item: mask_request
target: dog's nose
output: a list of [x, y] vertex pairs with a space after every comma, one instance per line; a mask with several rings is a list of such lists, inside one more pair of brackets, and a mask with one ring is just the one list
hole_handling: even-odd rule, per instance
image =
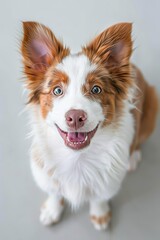
[[71, 128], [74, 128], [72, 129], [76, 130], [83, 126], [87, 118], [87, 113], [82, 110], [78, 109], [72, 109], [68, 111], [65, 116], [67, 125]]

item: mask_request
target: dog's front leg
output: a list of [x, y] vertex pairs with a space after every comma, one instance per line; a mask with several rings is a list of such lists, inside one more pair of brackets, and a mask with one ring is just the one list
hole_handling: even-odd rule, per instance
[[105, 201], [94, 199], [93, 198], [90, 202], [90, 215], [91, 221], [96, 229], [98, 230], [102, 230], [107, 228], [109, 223], [111, 219], [111, 212], [107, 201], [105, 199]]
[[60, 219], [64, 209], [64, 199], [60, 196], [55, 193], [51, 193], [48, 198], [44, 204], [42, 206], [40, 216], [40, 220], [42, 224], [47, 226], [58, 222]]

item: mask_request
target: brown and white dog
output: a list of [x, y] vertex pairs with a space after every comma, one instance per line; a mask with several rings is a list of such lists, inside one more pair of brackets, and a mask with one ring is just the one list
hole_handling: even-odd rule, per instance
[[118, 192], [128, 169], [134, 169], [140, 158], [140, 146], [152, 132], [154, 128], [158, 106], [158, 102], [155, 89], [146, 82], [138, 68], [130, 63], [130, 58], [132, 51], [132, 42], [131, 37], [132, 23], [120, 23], [110, 27], [99, 35], [77, 54], [71, 54], [69, 49], [64, 46], [54, 35], [50, 29], [36, 22], [23, 22], [24, 34], [21, 48], [26, 79], [26, 86], [29, 91], [29, 99], [28, 104], [31, 113], [33, 141], [31, 149], [31, 166], [34, 177], [40, 188], [46, 192], [49, 196], [41, 210], [40, 220], [46, 226], [59, 220], [64, 208], [64, 198], [74, 207], [78, 207], [82, 202], [90, 201], [90, 213], [91, 219], [96, 229], [103, 229], [107, 227], [111, 217], [108, 201]]

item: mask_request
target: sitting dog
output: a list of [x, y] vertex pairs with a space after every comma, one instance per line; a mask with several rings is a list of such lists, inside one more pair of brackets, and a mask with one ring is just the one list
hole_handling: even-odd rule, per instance
[[145, 81], [139, 69], [129, 62], [132, 51], [132, 42], [131, 35], [132, 23], [121, 23], [111, 26], [100, 34], [77, 54], [71, 54], [69, 48], [65, 47], [55, 36], [50, 29], [41, 24], [34, 22], [23, 22], [24, 32], [21, 49], [26, 79], [26, 87], [29, 91], [28, 104], [30, 111], [33, 140], [31, 148], [31, 166], [34, 178], [39, 187], [49, 195], [41, 210], [40, 220], [45, 226], [59, 221], [64, 208], [64, 200], [68, 201], [74, 209], [89, 200], [91, 221], [96, 229], [106, 229], [111, 218], [111, 213], [108, 203], [119, 190], [127, 171], [135, 169], [141, 155], [140, 148], [142, 143], [147, 139], [154, 129], [158, 106], [157, 96], [154, 88]]

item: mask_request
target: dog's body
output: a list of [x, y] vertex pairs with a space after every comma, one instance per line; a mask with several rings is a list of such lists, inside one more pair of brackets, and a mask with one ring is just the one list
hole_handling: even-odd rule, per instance
[[63, 209], [63, 198], [67, 199], [74, 208], [86, 201], [90, 201], [90, 213], [92, 222], [96, 228], [101, 229], [106, 227], [110, 219], [110, 211], [107, 203], [119, 190], [128, 168], [134, 168], [140, 156], [140, 146], [151, 133], [154, 128], [157, 110], [157, 98], [154, 88], [148, 85], [138, 69], [128, 62], [132, 51], [131, 30], [131, 24], [123, 23], [112, 26], [101, 34], [78, 54], [72, 55], [55, 37], [49, 29], [37, 23], [24, 23], [24, 38], [22, 44], [22, 52], [24, 59], [25, 73], [27, 77], [27, 86], [30, 91], [29, 101], [31, 110], [33, 141], [31, 153], [31, 164], [34, 177], [41, 189], [48, 193], [49, 197], [42, 209], [40, 218], [43, 224], [47, 225], [59, 220]]

